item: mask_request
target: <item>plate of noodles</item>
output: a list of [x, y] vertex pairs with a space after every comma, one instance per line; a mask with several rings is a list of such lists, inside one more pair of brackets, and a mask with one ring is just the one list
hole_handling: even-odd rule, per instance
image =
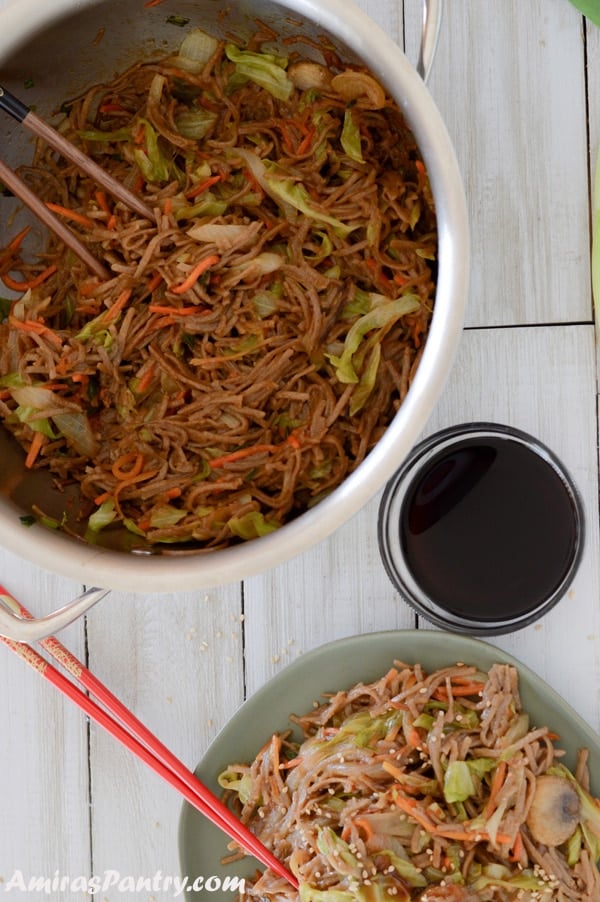
[[573, 900], [591, 902], [600, 898], [600, 806], [595, 800], [600, 784], [600, 739], [584, 720], [542, 679], [507, 653], [474, 638], [430, 631], [391, 631], [346, 638], [320, 647], [299, 658], [258, 691], [238, 711], [208, 749], [195, 772], [218, 793], [300, 881], [299, 894], [248, 856], [186, 802], [181, 812], [179, 834], [181, 866], [191, 895], [209, 875], [224, 897], [235, 898], [243, 880], [241, 898], [339, 902], [393, 898], [404, 901], [495, 902], [499, 900]]

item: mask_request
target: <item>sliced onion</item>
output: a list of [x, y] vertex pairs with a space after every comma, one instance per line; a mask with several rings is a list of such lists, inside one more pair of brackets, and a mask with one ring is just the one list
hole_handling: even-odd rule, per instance
[[246, 236], [248, 240], [254, 239], [256, 230], [250, 226], [239, 224], [221, 224], [205, 223], [188, 229], [187, 234], [195, 240], [216, 244], [221, 249], [226, 249], [230, 247], [240, 239]]
[[258, 292], [252, 299], [252, 303], [258, 316], [262, 319], [270, 316], [278, 310], [278, 299], [273, 293], [267, 290], [263, 290]]
[[244, 279], [253, 278], [273, 272], [280, 268], [285, 262], [282, 256], [278, 254], [270, 252], [263, 252], [247, 262], [231, 267], [231, 271], [235, 273], [239, 279]]
[[93, 434], [90, 424], [86, 415], [82, 412], [66, 412], [52, 415], [52, 419], [56, 426], [67, 440], [77, 452], [86, 457], [92, 457], [98, 452], [98, 443]]
[[189, 139], [199, 140], [205, 137], [213, 127], [217, 119], [216, 114], [200, 109], [195, 110], [185, 110], [179, 113], [175, 118], [175, 124], [180, 134]]
[[51, 390], [37, 386], [23, 386], [9, 389], [12, 397], [18, 404], [24, 407], [32, 408], [43, 414], [48, 410], [56, 410], [57, 407], [62, 405], [61, 399]]
[[191, 30], [184, 39], [180, 47], [179, 54], [174, 61], [176, 66], [189, 72], [196, 74], [200, 72], [204, 66], [217, 50], [218, 42], [214, 37], [208, 34], [199, 28]]

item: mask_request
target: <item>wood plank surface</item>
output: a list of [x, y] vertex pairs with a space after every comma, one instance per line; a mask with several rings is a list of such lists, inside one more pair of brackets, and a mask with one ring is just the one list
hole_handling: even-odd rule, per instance
[[[600, 138], [600, 30], [586, 24], [567, 0], [448, 1], [429, 87], [451, 134], [464, 178], [472, 233], [471, 288], [466, 330], [451, 377], [424, 435], [450, 424], [478, 419], [510, 423], [534, 434], [553, 449], [570, 469], [585, 501], [587, 528], [584, 557], [570, 592], [550, 614], [531, 627], [490, 641], [514, 654], [548, 681], [596, 730], [600, 729], [600, 558], [598, 537], [597, 354], [590, 284], [590, 179]], [[305, 554], [265, 574], [215, 590], [166, 595], [113, 593], [60, 637], [176, 752], [192, 766], [242, 700], [302, 653], [337, 637], [386, 629], [429, 628], [395, 592], [380, 563], [376, 531], [379, 495], [331, 538]], [[93, 875], [113, 869], [136, 877], [179, 873], [177, 830], [180, 802], [173, 791], [85, 719], [9, 652], [0, 653], [0, 891], [18, 868], [26, 875]], [[40, 615], [78, 594], [81, 587], [32, 566], [17, 556], [0, 550], [0, 580]], [[359, 0], [363, 9], [399, 42], [406, 40], [408, 58], [416, 61], [421, 0]], [[129, 896], [137, 902], [168, 902], [145, 892]], [[69, 890], [52, 895], [53, 902], [72, 902]], [[112, 890], [104, 902], [119, 902], [128, 896]]]
[[[88, 782], [87, 725], [80, 712], [7, 648], [0, 646], [0, 796], [3, 800], [0, 818], [0, 894], [4, 883], [9, 885], [18, 870], [25, 876], [51, 877], [58, 869], [61, 873], [86, 874], [90, 871], [90, 822], [88, 802]], [[78, 594], [80, 588], [74, 583], [23, 563], [16, 555], [0, 549], [0, 582], [38, 616], [47, 614]], [[82, 658], [85, 654], [84, 622], [80, 621], [67, 628], [61, 636], [72, 651]], [[54, 897], [55, 902], [71, 902], [71, 893], [58, 891]], [[24, 898], [23, 894], [15, 890], [17, 897]]]
[[[445, 4], [444, 20], [429, 86], [452, 137], [463, 176], [470, 217], [472, 247], [471, 288], [467, 325], [483, 326], [590, 321], [588, 203], [585, 68], [582, 18], [566, 0], [505, 0], [501, 3], [479, 3], [474, 0], [454, 0]], [[421, 4], [407, 2], [407, 41], [414, 42]], [[416, 52], [407, 44], [409, 57]]]

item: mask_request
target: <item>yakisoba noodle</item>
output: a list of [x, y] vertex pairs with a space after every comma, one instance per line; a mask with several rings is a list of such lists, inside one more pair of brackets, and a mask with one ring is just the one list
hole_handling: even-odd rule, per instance
[[600, 803], [590, 795], [585, 751], [581, 751], [573, 774], [561, 762], [562, 755], [550, 727], [532, 724], [520, 701], [517, 669], [497, 663], [486, 674], [462, 663], [427, 674], [419, 665], [397, 664], [378, 681], [341, 691], [306, 715], [292, 718], [304, 738], [295, 742], [290, 735], [273, 735], [251, 763], [230, 765], [218, 778], [228, 800], [249, 827], [299, 879], [300, 894], [268, 870], [246, 885], [244, 898], [318, 902], [410, 902], [501, 902], [545, 900], [563, 902], [596, 902], [600, 897]]
[[436, 221], [426, 170], [401, 112], [369, 74], [341, 63], [330, 49], [323, 49], [324, 64], [269, 53], [267, 30], [244, 48], [193, 30], [185, 39], [178, 57], [137, 64], [110, 83], [98, 85], [64, 107], [61, 131], [156, 210], [156, 224], [137, 217], [45, 146], [38, 145], [33, 163], [19, 173], [73, 228], [112, 275], [102, 283], [55, 239], [35, 261], [26, 253], [27, 237], [21, 232], [0, 252], [0, 277], [19, 297], [4, 300], [0, 320], [0, 416], [25, 449], [28, 468], [49, 468], [60, 486], [79, 483], [90, 537], [119, 524], [149, 542], [213, 548], [267, 533], [325, 497], [358, 465], [381, 436], [405, 396], [423, 348], [432, 311], [437, 248]]

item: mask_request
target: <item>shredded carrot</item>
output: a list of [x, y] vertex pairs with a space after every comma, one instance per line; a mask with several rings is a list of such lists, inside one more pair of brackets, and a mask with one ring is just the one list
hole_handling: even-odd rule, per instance
[[208, 178], [194, 187], [188, 192], [186, 192], [186, 199], [193, 199], [218, 182], [222, 179], [222, 175], [218, 174]]
[[409, 730], [408, 739], [408, 743], [411, 748], [416, 749], [420, 746], [422, 742], [422, 738], [420, 734], [417, 729], [413, 728]]
[[490, 817], [496, 807], [496, 799], [505, 779], [507, 771], [507, 764], [505, 760], [500, 760], [495, 770], [490, 789], [490, 794], [484, 810], [484, 815], [486, 819]]
[[139, 379], [136, 386], [136, 393], [143, 393], [148, 390], [152, 382], [156, 372], [156, 366], [155, 364], [148, 367], [141, 377]]
[[386, 274], [382, 272], [381, 267], [378, 263], [374, 258], [368, 258], [364, 261], [373, 274], [374, 278], [378, 279], [382, 284], [389, 284], [391, 280], [390, 280]]
[[112, 213], [107, 200], [106, 194], [100, 190], [95, 191], [95, 198], [98, 205], [101, 210], [109, 217]]
[[252, 185], [253, 191], [261, 196], [264, 195], [264, 191], [262, 187], [255, 177], [251, 170], [247, 167], [244, 171], [244, 174], [247, 181]]
[[181, 488], [177, 487], [172, 488], [167, 490], [161, 496], [163, 499], [168, 501], [181, 496], [182, 492]]
[[425, 183], [426, 179], [426, 172], [424, 164], [421, 160], [415, 160], [415, 168], [417, 169], [419, 184], [421, 187]]
[[[435, 835], [455, 841], [475, 842], [482, 841], [491, 841], [491, 837], [486, 830], [478, 829], [473, 830], [455, 829], [450, 825], [438, 825], [434, 831]], [[510, 845], [513, 839], [507, 834], [501, 833], [496, 833], [496, 843], [503, 845]]]
[[88, 374], [84, 373], [74, 373], [71, 377], [72, 382], [76, 383], [81, 385], [82, 389], [85, 390], [89, 383], [89, 378]]
[[144, 4], [145, 9], [146, 8], [151, 8], [159, 5], [164, 1], [162, 0], [147, 0]]
[[96, 290], [100, 287], [100, 283], [96, 280], [90, 280], [79, 284], [79, 294], [83, 297], [87, 298], [92, 296]]
[[65, 218], [83, 225], [88, 228], [93, 228], [96, 224], [92, 219], [76, 211], [70, 209], [62, 205], [49, 202], [46, 202], [46, 207], [53, 212]]
[[191, 289], [202, 274], [212, 266], [219, 262], [219, 257], [215, 254], [211, 254], [199, 261], [196, 265], [190, 272], [184, 281], [178, 285], [171, 287], [170, 290], [177, 294], [182, 294]]
[[175, 324], [176, 320], [171, 316], [167, 316], [165, 315], [155, 322], [152, 328], [157, 331], [158, 330]]
[[518, 862], [521, 858], [524, 850], [524, 846], [522, 836], [519, 830], [516, 836], [511, 851], [510, 855], [508, 857], [510, 861], [514, 862]]
[[53, 264], [36, 276], [26, 280], [18, 281], [13, 279], [6, 273], [1, 276], [2, 279], [7, 288], [16, 291], [25, 291], [28, 289], [33, 289], [39, 286], [57, 271], [57, 266]]
[[99, 495], [94, 498], [94, 504], [99, 506], [109, 499], [111, 497], [110, 493], [107, 491]]
[[252, 455], [276, 450], [277, 446], [272, 444], [258, 444], [253, 446], [247, 447], [212, 459], [208, 461], [210, 467], [214, 469], [219, 468], [229, 463], [241, 460]]
[[40, 431], [35, 431], [33, 437], [31, 444], [26, 457], [25, 464], [26, 468], [32, 468], [39, 454], [41, 449], [45, 443], [46, 437]]
[[290, 132], [288, 131], [287, 124], [282, 119], [278, 124], [282, 135], [283, 143], [288, 151], [288, 152], [293, 153], [294, 151], [294, 145], [291, 138]]
[[307, 131], [307, 132], [302, 140], [298, 146], [296, 153], [299, 155], [306, 153], [310, 150], [313, 139], [316, 133], [314, 129]]
[[172, 199], [171, 197], [167, 197], [164, 202], [163, 211], [166, 215], [170, 215], [172, 213], [173, 203]]
[[153, 292], [158, 289], [163, 280], [163, 276], [157, 272], [150, 279], [148, 283], [148, 291]]
[[[476, 681], [470, 681], [464, 678], [457, 678], [452, 681], [452, 695], [455, 697], [466, 697], [474, 695], [476, 696], [480, 694], [483, 687], [483, 683]], [[448, 691], [445, 685], [441, 685], [436, 688], [432, 694], [432, 698], [441, 701], [448, 701]]]
[[58, 334], [51, 329], [40, 322], [32, 320], [27, 320], [23, 321], [17, 319], [11, 315], [9, 318], [9, 323], [11, 327], [20, 331], [31, 334], [43, 335], [56, 345], [62, 348], [62, 340]]
[[401, 795], [397, 795], [395, 801], [397, 806], [411, 817], [425, 829], [429, 833], [435, 832], [436, 825], [430, 819], [414, 799], [410, 799]]
[[[483, 841], [492, 841], [489, 833], [484, 829], [476, 829], [472, 830], [466, 829], [464, 824], [459, 825], [447, 824], [435, 824], [416, 801], [398, 794], [395, 798], [395, 804], [416, 821], [430, 834], [456, 841], [474, 842]], [[508, 834], [498, 833], [495, 840], [498, 844], [507, 845], [512, 843], [512, 839]]]
[[31, 229], [31, 226], [26, 226], [23, 230], [16, 235], [8, 245], [6, 250], [10, 253], [14, 253], [17, 249], [18, 250], [24, 239]]
[[356, 818], [354, 821], [355, 826], [359, 828], [364, 833], [364, 837], [366, 841], [370, 840], [374, 834], [373, 828], [369, 822], [366, 818], [360, 817], [362, 818]]
[[126, 111], [122, 104], [116, 100], [112, 100], [103, 102], [98, 108], [100, 113], [122, 112], [126, 112]]
[[126, 288], [121, 293], [113, 305], [103, 314], [105, 323], [109, 324], [115, 321], [127, 303], [132, 293], [132, 288]]
[[415, 319], [413, 330], [413, 341], [416, 348], [419, 348], [421, 345], [421, 340], [420, 336], [423, 329], [423, 324], [421, 319]]
[[118, 222], [117, 217], [115, 214], [111, 214], [107, 222], [107, 228], [112, 231], [116, 229], [117, 223]]
[[[112, 472], [116, 479], [121, 480], [127, 480], [141, 473], [144, 463], [144, 456], [137, 452], [129, 452], [120, 456], [112, 465]], [[131, 468], [125, 470], [124, 467], [131, 462]]]
[[154, 470], [144, 471], [134, 476], [129, 477], [119, 482], [115, 488], [112, 494], [115, 503], [115, 507], [120, 516], [122, 516], [122, 511], [119, 502], [119, 496], [124, 490], [133, 485], [153, 478], [159, 471], [155, 468]]
[[91, 302], [87, 304], [81, 304], [76, 307], [77, 312], [86, 316], [94, 317], [99, 314], [99, 306], [97, 302], [95, 303]]
[[297, 435], [292, 431], [287, 438], [287, 443], [296, 449], [300, 449], [302, 447], [299, 439]]
[[346, 823], [341, 832], [341, 837], [345, 842], [349, 842], [351, 835], [351, 827], [349, 823]]

